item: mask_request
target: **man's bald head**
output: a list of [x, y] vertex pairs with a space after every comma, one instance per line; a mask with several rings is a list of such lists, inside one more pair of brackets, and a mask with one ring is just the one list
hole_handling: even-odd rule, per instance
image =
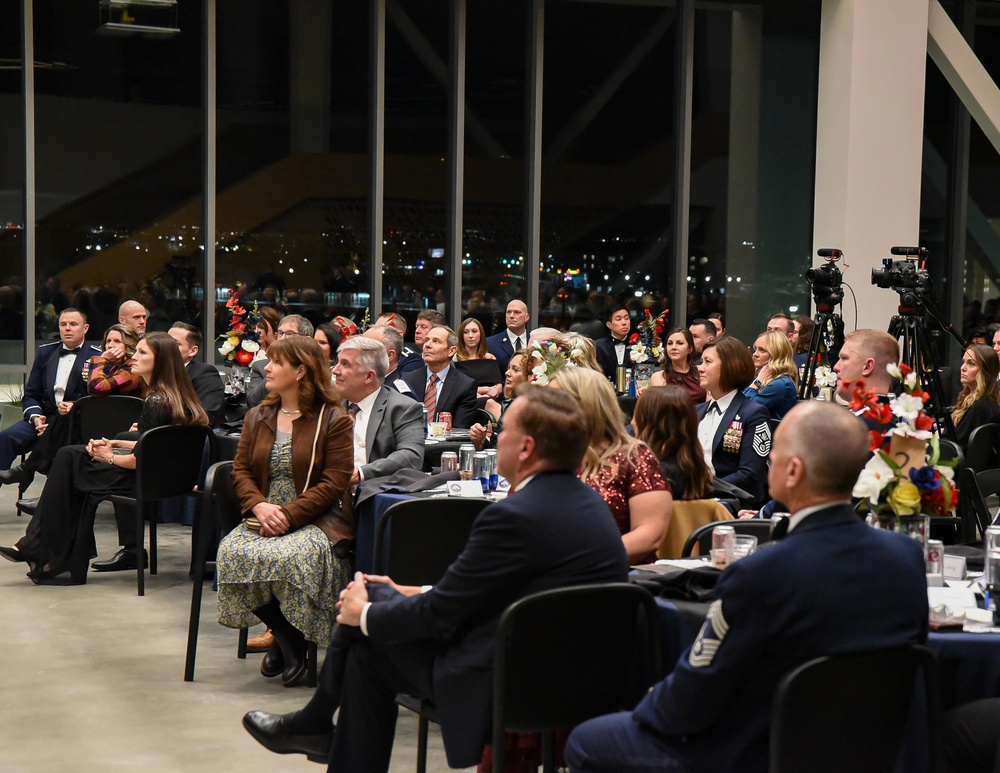
[[799, 404], [788, 413], [780, 424], [774, 438], [769, 476], [772, 497], [787, 504], [794, 510], [823, 501], [849, 499], [860, 472], [870, 457], [870, 449], [864, 423], [849, 411], [831, 403], [819, 401], [807, 401]]
[[143, 304], [133, 300], [127, 300], [120, 305], [118, 322], [130, 326], [140, 337], [144, 335], [146, 330], [147, 311]]

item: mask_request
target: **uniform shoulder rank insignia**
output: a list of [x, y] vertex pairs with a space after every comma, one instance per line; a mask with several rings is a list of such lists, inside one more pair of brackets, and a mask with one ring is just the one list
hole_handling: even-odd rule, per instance
[[728, 632], [728, 625], [723, 616], [721, 600], [715, 600], [709, 607], [706, 620], [689, 652], [689, 662], [692, 667], [699, 668], [710, 666], [720, 645]]
[[758, 456], [765, 458], [769, 455], [771, 444], [771, 434], [769, 425], [765, 422], [761, 422], [757, 427], [754, 432], [752, 445], [753, 449]]

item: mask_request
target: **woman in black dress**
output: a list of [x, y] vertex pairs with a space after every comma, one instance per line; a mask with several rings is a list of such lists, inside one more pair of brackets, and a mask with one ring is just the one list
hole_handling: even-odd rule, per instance
[[980, 344], [974, 344], [965, 351], [960, 371], [961, 391], [956, 399], [952, 414], [956, 432], [955, 440], [965, 452], [973, 430], [984, 424], [1000, 422], [1000, 388], [997, 380], [1000, 373], [1000, 359], [992, 347]]
[[[89, 560], [97, 554], [92, 525], [97, 505], [111, 495], [131, 493], [135, 480], [136, 459], [132, 451], [137, 440], [97, 439], [87, 444], [63, 447], [57, 452], [33, 517], [24, 536], [12, 547], [0, 547], [0, 555], [10, 561], [29, 563], [29, 578], [38, 585], [69, 571], [72, 584], [85, 584]], [[166, 333], [152, 333], [138, 343], [134, 358], [133, 372], [141, 376], [146, 386], [146, 399], [137, 427], [139, 434], [155, 427], [173, 424], [208, 424], [208, 420], [183, 364], [176, 342]]]

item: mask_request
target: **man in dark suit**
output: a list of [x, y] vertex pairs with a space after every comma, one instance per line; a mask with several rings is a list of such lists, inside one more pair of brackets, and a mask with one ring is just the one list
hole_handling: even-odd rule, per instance
[[8, 470], [17, 456], [31, 450], [39, 438], [59, 416], [67, 416], [76, 400], [87, 395], [87, 384], [82, 375], [83, 368], [90, 358], [101, 353], [100, 348], [84, 343], [89, 326], [83, 313], [73, 308], [66, 308], [59, 315], [60, 341], [44, 344], [39, 347], [24, 389], [23, 406], [24, 421], [17, 423], [0, 433], [0, 470], [9, 471], [9, 475], [0, 477], [0, 483], [29, 483], [34, 471], [27, 475], [16, 475], [14, 470]]
[[[426, 337], [432, 328], [440, 326], [446, 326], [447, 322], [443, 314], [433, 309], [426, 309], [418, 313], [414, 327], [414, 347], [405, 344], [400, 356], [399, 367], [400, 373], [407, 373], [423, 367], [422, 351]], [[405, 320], [403, 320], [403, 328], [402, 332], [405, 336]], [[398, 324], [398, 318], [393, 324]]]
[[607, 313], [605, 324], [610, 333], [610, 337], [600, 338], [595, 341], [598, 362], [607, 377], [613, 380], [617, 367], [621, 366], [630, 367], [632, 363], [628, 343], [628, 339], [631, 326], [631, 319], [628, 309], [622, 305], [611, 306]]
[[506, 326], [505, 330], [486, 339], [487, 350], [497, 358], [501, 371], [506, 371], [510, 359], [514, 352], [526, 347], [528, 339], [527, 326], [530, 316], [526, 304], [521, 300], [516, 299], [510, 301], [507, 305], [505, 314]]
[[469, 428], [476, 421], [477, 388], [476, 381], [452, 367], [452, 359], [457, 351], [458, 335], [448, 327], [438, 326], [428, 332], [423, 345], [424, 368], [404, 373], [403, 379], [410, 389], [414, 398], [424, 404], [428, 411], [428, 420], [432, 421], [443, 412], [451, 412], [453, 427]]
[[[815, 657], [898, 647], [926, 640], [928, 617], [923, 555], [919, 545], [904, 537], [866, 527], [849, 505], [852, 488], [869, 455], [866, 433], [859, 419], [829, 403], [809, 402], [793, 408], [779, 426], [771, 454], [770, 489], [791, 508], [786, 537], [725, 569], [716, 586], [716, 595], [700, 633], [669, 676], [654, 687], [633, 710], [586, 721], [572, 732], [564, 756], [571, 770], [624, 773], [647, 771], [767, 771], [771, 706], [778, 683], [790, 670]], [[876, 690], [879, 686], [858, 684], [857, 690]]]
[[187, 371], [204, 409], [208, 415], [211, 426], [216, 427], [225, 421], [225, 398], [224, 385], [220, 373], [214, 365], [195, 360], [202, 343], [202, 336], [198, 327], [177, 320], [167, 332], [177, 343]]
[[[585, 420], [578, 404], [564, 392], [534, 387], [515, 400], [508, 411], [498, 446], [498, 469], [512, 484], [511, 496], [488, 506], [476, 517], [466, 548], [431, 590], [380, 583], [359, 573], [340, 597], [338, 623], [316, 693], [304, 709], [284, 716], [257, 711], [245, 715], [244, 726], [261, 744], [278, 753], [302, 752], [320, 760], [329, 748], [330, 771], [388, 771], [397, 711], [393, 697], [402, 690], [435, 701], [450, 767], [475, 766], [489, 737], [494, 634], [502, 611], [513, 602], [533, 592], [579, 584], [622, 581], [629, 571], [620, 536], [602, 498], [574, 476], [586, 447], [586, 437], [577, 430]], [[338, 705], [341, 711], [331, 745], [331, 722]]]
[[[268, 393], [264, 369], [269, 361], [266, 357], [253, 361], [250, 367], [250, 380], [247, 392], [247, 408], [257, 407]], [[281, 318], [277, 329], [276, 338], [299, 335], [309, 337], [313, 337], [314, 331], [312, 323], [302, 315], [292, 314]]]
[[421, 469], [423, 463], [425, 428], [422, 409], [416, 402], [383, 385], [388, 359], [384, 345], [371, 338], [356, 336], [343, 342], [337, 350], [337, 363], [333, 368], [338, 394], [349, 403], [349, 411], [354, 417], [355, 470], [351, 482], [352, 486], [366, 480], [391, 474], [403, 468]]

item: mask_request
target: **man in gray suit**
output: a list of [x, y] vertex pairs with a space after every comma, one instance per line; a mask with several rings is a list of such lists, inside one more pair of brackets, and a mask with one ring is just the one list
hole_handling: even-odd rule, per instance
[[389, 365], [385, 346], [377, 340], [356, 336], [343, 342], [338, 349], [336, 365], [333, 370], [338, 391], [349, 404], [349, 409], [355, 420], [354, 436], [355, 470], [350, 485], [356, 485], [364, 480], [385, 476], [404, 468], [420, 469], [423, 463], [424, 445], [424, 424], [421, 404], [382, 385]]
[[[247, 407], [251, 408], [259, 405], [268, 393], [264, 369], [269, 360], [265, 358], [261, 358], [252, 363], [250, 370], [250, 381], [247, 393]], [[307, 337], [313, 337], [314, 329], [309, 320], [298, 314], [284, 316], [280, 321], [276, 334], [279, 339], [284, 337], [299, 335]]]

